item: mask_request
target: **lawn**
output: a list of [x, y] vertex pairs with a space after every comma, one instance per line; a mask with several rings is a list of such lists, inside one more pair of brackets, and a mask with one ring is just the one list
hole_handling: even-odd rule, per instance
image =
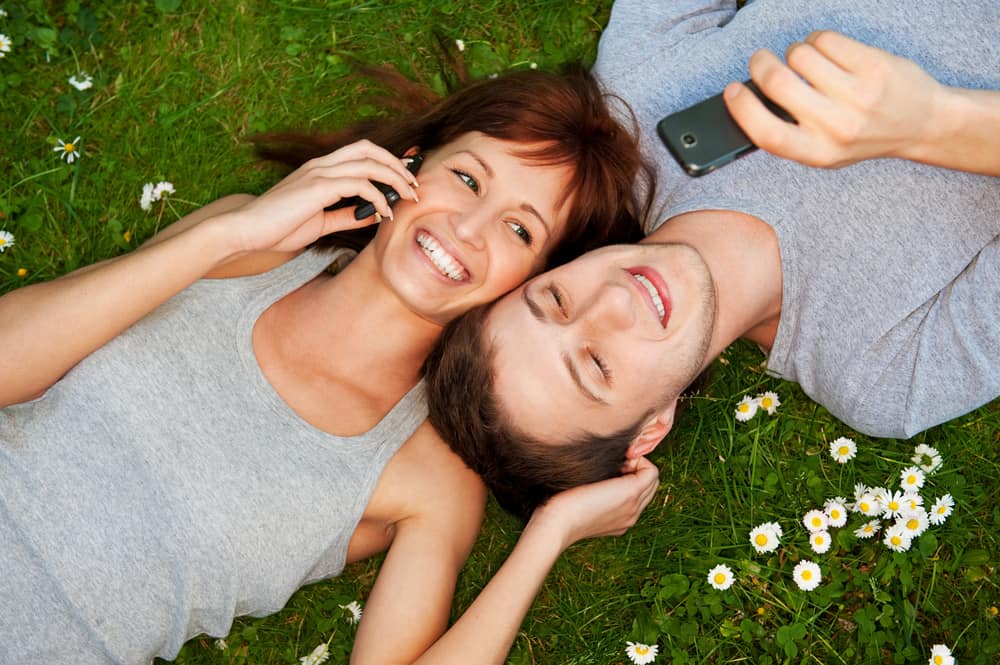
[[[1000, 556], [1000, 401], [906, 441], [872, 440], [851, 431], [793, 387], [764, 374], [759, 353], [737, 344], [716, 364], [709, 385], [689, 401], [672, 437], [653, 457], [661, 469], [662, 488], [636, 527], [623, 537], [581, 543], [563, 555], [533, 607], [512, 650], [509, 663], [626, 663], [626, 641], [658, 645], [657, 663], [926, 663], [933, 644], [947, 644], [962, 663], [995, 663], [1000, 652], [1000, 595], [994, 575]], [[257, 132], [287, 128], [323, 130], [381, 112], [367, 84], [350, 76], [350, 60], [392, 64], [443, 92], [449, 77], [440, 70], [441, 48], [456, 49], [460, 39], [471, 74], [478, 77], [508, 69], [553, 68], [566, 61], [591, 62], [611, 0], [461, 3], [456, 1], [220, 0], [210, 3], [175, 0], [3, 2], [0, 32], [12, 43], [0, 62], [0, 121], [6, 129], [0, 147], [0, 229], [13, 235], [0, 254], [0, 292], [53, 277], [98, 260], [129, 251], [180, 216], [229, 192], [262, 192], [279, 176], [255, 161], [247, 137]], [[346, 662], [355, 630], [343, 605], [366, 599], [380, 563], [373, 560], [350, 566], [340, 578], [304, 588], [276, 616], [238, 620], [224, 642], [196, 637], [182, 651], [177, 663], [296, 663], [320, 643], [328, 643], [332, 662]], [[853, 532], [870, 518], [851, 513], [845, 526], [828, 528], [832, 546], [823, 554], [812, 551], [802, 515], [836, 496], [854, 504], [855, 483], [898, 490], [901, 474], [921, 442], [939, 450], [944, 462], [919, 491], [927, 506], [946, 493], [954, 498], [954, 514], [915, 538], [907, 552], [891, 552], [880, 538], [860, 539]], [[516, 541], [520, 525], [493, 506], [458, 588], [455, 615], [470, 603]], [[745, 423], [734, 418], [738, 400], [775, 390], [781, 403], [772, 415], [761, 411]], [[776, 521], [784, 532], [777, 550], [759, 554], [749, 541], [751, 528]], [[796, 564], [807, 559], [819, 564], [823, 581], [813, 591], [801, 591], [792, 577]], [[725, 591], [712, 589], [706, 575], [717, 563], [730, 566], [736, 581]], [[829, 444], [841, 436], [856, 441], [857, 456], [843, 464], [832, 459]], [[170, 181], [175, 189], [144, 209], [139, 205], [144, 184]], [[59, 143], [73, 143], [79, 158], [67, 164]], [[92, 80], [85, 90], [71, 85], [83, 72]]]

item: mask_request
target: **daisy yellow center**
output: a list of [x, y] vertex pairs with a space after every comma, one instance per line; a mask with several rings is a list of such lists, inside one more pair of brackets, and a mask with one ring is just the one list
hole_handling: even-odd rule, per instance
[[838, 450], [838, 454], [842, 456], [847, 456], [849, 453], [849, 448], [846, 446], [840, 446]]
[[908, 529], [912, 530], [916, 530], [919, 526], [919, 520], [912, 518], [907, 521], [906, 525]]
[[67, 152], [74, 152], [75, 148], [74, 144], [70, 143], [66, 143], [64, 146], [64, 151]]
[[714, 580], [716, 584], [721, 585], [726, 581], [726, 577], [725, 574], [720, 572], [721, 573], [716, 573], [715, 577], [714, 575]]
[[824, 541], [824, 540], [821, 536], [817, 536], [815, 540], [816, 544], [818, 545], [822, 545]]
[[765, 397], [761, 399], [761, 406], [765, 409], [767, 409], [771, 407], [773, 403], [770, 397]]
[[890, 541], [892, 545], [897, 546], [901, 545], [902, 539], [898, 536], [892, 536]]
[[935, 655], [934, 657], [934, 661], [935, 665], [942, 665], [943, 661], [943, 657], [939, 655]]
[[812, 520], [812, 524], [817, 527], [822, 525], [822, 521], [819, 517], [814, 517]]
[[768, 541], [768, 538], [766, 534], [761, 533], [761, 534], [756, 535], [755, 539], [755, 543], [760, 546], [766, 545]]
[[873, 531], [873, 527], [870, 525], [864, 525], [863, 529], [865, 533], [870, 533]]
[[6, 239], [2, 237], [0, 237], [0, 246], [2, 246], [6, 245]]
[[913, 485], [916, 484], [916, 477], [913, 475], [911, 475], [907, 477], [907, 484]]
[[945, 514], [948, 508], [944, 505], [942, 505], [938, 507], [937, 512], [939, 514]]
[[861, 510], [864, 512], [869, 512], [870, 508], [870, 504], [866, 502], [862, 502], [860, 505]]
[[742, 403], [737, 407], [740, 412], [745, 413], [749, 411], [749, 404], [745, 403]]
[[812, 575], [811, 571], [807, 569], [808, 570], [803, 570], [801, 574], [803, 580], [807, 581], [811, 579]]
[[831, 517], [834, 519], [839, 519], [840, 515], [839, 510], [833, 509], [835, 510], [831, 510]]
[[890, 501], [888, 505], [889, 509], [893, 511], [897, 511], [899, 508], [899, 503], [896, 501]]
[[635, 648], [635, 652], [639, 655], [647, 655], [649, 652], [649, 647], [645, 645], [637, 645]]

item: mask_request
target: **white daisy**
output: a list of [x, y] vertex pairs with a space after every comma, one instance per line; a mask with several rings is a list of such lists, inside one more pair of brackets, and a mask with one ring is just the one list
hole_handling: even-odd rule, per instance
[[854, 535], [860, 539], [866, 539], [871, 538], [879, 532], [881, 528], [881, 522], [878, 520], [871, 520], [855, 530]]
[[151, 209], [152, 203], [161, 200], [165, 195], [175, 193], [175, 189], [172, 183], [165, 181], [161, 181], [155, 185], [151, 183], [144, 184], [142, 194], [140, 198], [140, 207], [147, 211]]
[[837, 527], [843, 526], [847, 520], [847, 510], [844, 501], [841, 497], [837, 497], [826, 502], [824, 507], [824, 511], [828, 518], [830, 526]]
[[67, 163], [73, 163], [76, 158], [80, 156], [80, 136], [77, 136], [72, 142], [65, 142], [61, 139], [58, 139], [58, 145], [53, 149], [53, 151], [63, 153], [59, 156], [64, 157]]
[[920, 444], [915, 447], [912, 462], [920, 467], [925, 473], [930, 474], [934, 473], [941, 465], [943, 461], [939, 451], [934, 447], [924, 444]]
[[818, 531], [810, 534], [810, 545], [814, 552], [822, 554], [829, 550], [832, 542], [829, 532], [825, 531]]
[[4, 34], [0, 33], [0, 58], [5, 57], [5, 54], [10, 52], [12, 44], [10, 37]]
[[876, 497], [872, 492], [865, 492], [857, 502], [855, 508], [857, 512], [870, 517], [875, 517], [881, 515], [884, 510], [882, 503]]
[[780, 537], [773, 527], [771, 523], [764, 523], [751, 530], [749, 535], [751, 544], [758, 553], [768, 553], [774, 551], [780, 543]]
[[901, 488], [906, 491], [917, 491], [923, 487], [925, 480], [925, 475], [917, 466], [911, 466], [901, 471]]
[[807, 591], [815, 589], [821, 581], [821, 571], [819, 566], [814, 562], [807, 560], [802, 560], [793, 568], [793, 578], [800, 589]]
[[859, 500], [869, 489], [864, 483], [856, 483], [854, 487], [854, 498], [855, 502]]
[[883, 487], [871, 487], [870, 491], [880, 503], [884, 504], [888, 501], [888, 497], [891, 496], [891, 492], [887, 488]]
[[899, 516], [902, 512], [908, 508], [908, 504], [904, 497], [904, 492], [897, 491], [888, 496], [884, 503], [884, 512], [887, 517], [894, 518]]
[[779, 397], [774, 391], [767, 391], [756, 398], [758, 402], [759, 407], [770, 415], [773, 415], [775, 411], [781, 404]]
[[627, 642], [626, 654], [631, 661], [637, 665], [643, 665], [654, 662], [658, 654], [659, 645], [648, 645], [640, 643]]
[[459, 52], [464, 52], [465, 48], [465, 44], [463, 40], [461, 39], [456, 39], [455, 41], [456, 47]]
[[807, 512], [803, 518], [803, 523], [808, 530], [812, 533], [826, 530], [829, 525], [829, 517], [822, 511], [813, 509]]
[[945, 494], [934, 502], [929, 512], [928, 518], [931, 524], [938, 525], [943, 524], [946, 519], [952, 514], [954, 505], [954, 500], [950, 494]]
[[732, 571], [726, 564], [719, 564], [712, 568], [708, 573], [708, 581], [711, 586], [717, 590], [723, 591], [731, 587], [735, 579]]
[[146, 183], [143, 187], [142, 193], [140, 197], [140, 206], [142, 210], [147, 211], [151, 209], [153, 198], [153, 190], [154, 186], [153, 183]]
[[299, 658], [301, 665], [319, 665], [325, 662], [329, 657], [328, 645], [326, 643], [322, 643], [313, 650], [309, 655]]
[[11, 233], [5, 230], [0, 230], [0, 253], [2, 253], [8, 248], [15, 244], [15, 236]]
[[844, 437], [839, 437], [830, 443], [830, 453], [834, 460], [839, 463], [843, 464], [854, 458], [857, 452], [857, 447], [855, 442], [851, 439]]
[[902, 526], [912, 539], [919, 536], [929, 527], [929, 518], [927, 512], [921, 507], [916, 510], [910, 510], [903, 512], [897, 520], [896, 525]]
[[79, 91], [83, 91], [91, 88], [93, 84], [93, 80], [91, 76], [84, 72], [80, 72], [78, 76], [76, 75], [70, 76], [68, 80], [69, 84]]
[[920, 494], [916, 492], [903, 492], [902, 501], [905, 509], [910, 510], [916, 510], [923, 506], [924, 500]]
[[167, 181], [161, 181], [154, 186], [152, 193], [154, 201], [160, 200], [165, 194], [175, 194], [175, 189], [173, 184]]
[[217, 650], [223, 651], [227, 649], [228, 645], [225, 639], [217, 639], [214, 641], [214, 645]]
[[783, 530], [778, 522], [766, 522], [761, 524], [761, 527], [769, 528], [779, 539], [783, 537]]
[[940, 644], [935, 644], [932, 648], [930, 657], [928, 661], [929, 665], [954, 665], [954, 658], [951, 651], [946, 645]]
[[912, 543], [912, 539], [906, 529], [898, 524], [894, 524], [886, 529], [884, 534], [883, 543], [890, 549], [896, 552], [904, 552], [909, 550]]
[[356, 625], [360, 622], [363, 612], [362, 607], [358, 601], [351, 601], [349, 604], [339, 605], [340, 608], [345, 610], [348, 614], [346, 618], [348, 622]]
[[757, 412], [759, 405], [757, 400], [748, 396], [744, 396], [738, 403], [735, 410], [735, 419], [740, 422], [745, 422], [752, 418]]

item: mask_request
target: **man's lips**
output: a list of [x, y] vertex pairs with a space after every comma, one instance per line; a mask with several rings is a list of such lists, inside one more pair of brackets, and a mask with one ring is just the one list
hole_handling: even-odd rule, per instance
[[647, 266], [640, 266], [627, 269], [640, 295], [662, 327], [666, 328], [671, 313], [672, 305], [669, 289], [665, 281], [659, 272]]

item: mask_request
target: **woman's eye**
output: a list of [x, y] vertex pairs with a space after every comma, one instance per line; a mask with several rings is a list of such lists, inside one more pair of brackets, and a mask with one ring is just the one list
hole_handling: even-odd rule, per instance
[[605, 381], [609, 381], [611, 377], [611, 372], [607, 365], [601, 357], [594, 352], [590, 350], [590, 356], [593, 362], [600, 372]]
[[478, 194], [480, 190], [478, 181], [472, 176], [464, 172], [454, 168], [453, 171], [464, 184], [470, 188], [474, 193]]
[[523, 241], [525, 245], [531, 245], [533, 238], [529, 230], [522, 225], [516, 222], [507, 222], [508, 225], [519, 238]]

